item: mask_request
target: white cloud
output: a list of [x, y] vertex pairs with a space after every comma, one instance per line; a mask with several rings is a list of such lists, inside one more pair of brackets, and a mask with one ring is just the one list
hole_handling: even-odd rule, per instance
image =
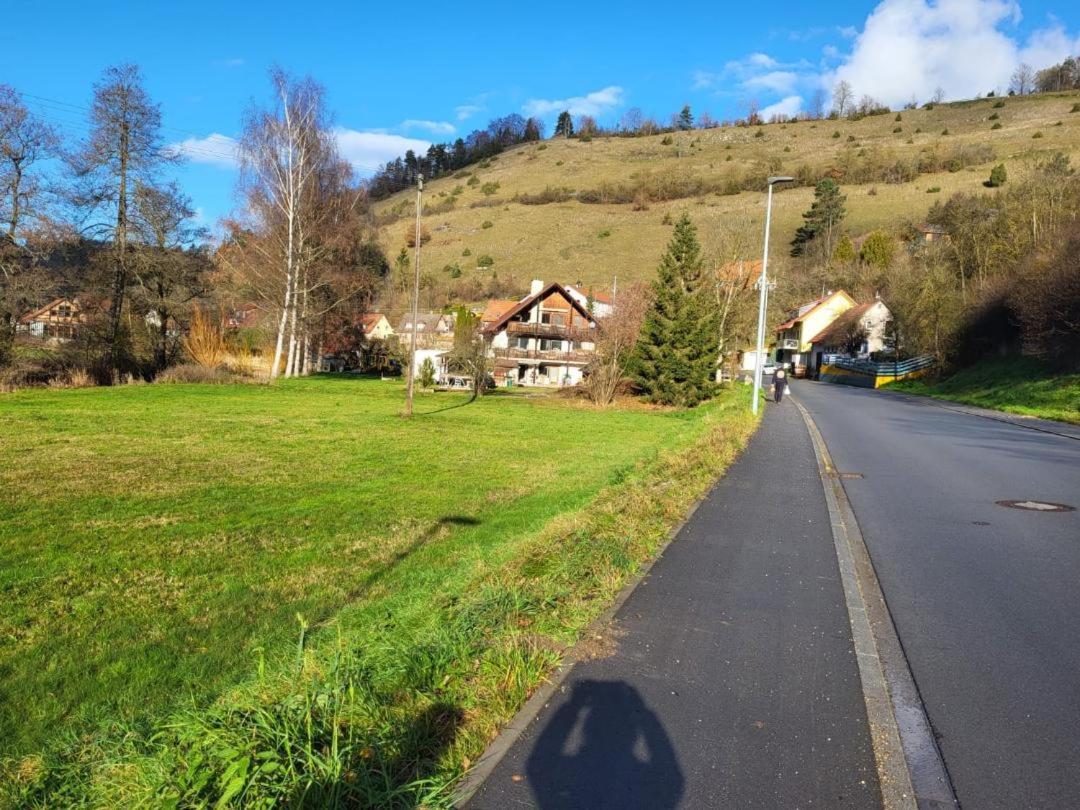
[[623, 104], [623, 88], [616, 86], [611, 86], [589, 93], [584, 96], [580, 96], [563, 99], [530, 99], [522, 106], [529, 115], [542, 116], [564, 111], [569, 111], [571, 115], [600, 115]]
[[1004, 0], [883, 0], [869, 15], [842, 64], [835, 71], [822, 77], [827, 86], [841, 79], [849, 81], [857, 95], [868, 95], [886, 104], [897, 105], [915, 96], [925, 100], [940, 86], [949, 98], [968, 98], [992, 89], [1006, 87], [1018, 62], [1027, 61], [1038, 69], [1061, 60], [1080, 46], [1080, 40], [1071, 37], [1058, 25], [1035, 31], [1024, 46], [1002, 29], [1020, 22], [1020, 4]]
[[384, 132], [358, 131], [339, 127], [335, 132], [338, 148], [344, 158], [355, 167], [362, 170], [371, 171], [386, 162], [402, 156], [410, 149], [417, 153], [424, 153], [431, 144], [427, 141]]
[[237, 148], [237, 142], [231, 137], [217, 133], [213, 133], [203, 138], [190, 137], [180, 142], [169, 145], [170, 149], [192, 162], [216, 166], [224, 168], [234, 168], [238, 165]]
[[481, 105], [475, 104], [465, 104], [455, 107], [456, 116], [458, 121], [464, 121], [476, 114], [484, 111], [486, 108]]
[[771, 71], [764, 74], [750, 77], [743, 82], [743, 87], [750, 90], [757, 89], [767, 90], [777, 94], [790, 93], [795, 86], [799, 78], [797, 74], [791, 71]]
[[801, 96], [795, 95], [785, 97], [781, 100], [762, 109], [759, 114], [766, 121], [777, 115], [785, 115], [791, 117], [795, 116], [801, 111], [803, 100]]
[[401, 123], [400, 128], [405, 131], [409, 131], [415, 129], [425, 130], [436, 135], [452, 135], [456, 132], [456, 128], [453, 124], [446, 122], [418, 119], [409, 119]]
[[769, 69], [776, 67], [778, 64], [776, 60], [764, 53], [757, 52], [749, 55], [746, 60], [749, 65], [762, 68]]

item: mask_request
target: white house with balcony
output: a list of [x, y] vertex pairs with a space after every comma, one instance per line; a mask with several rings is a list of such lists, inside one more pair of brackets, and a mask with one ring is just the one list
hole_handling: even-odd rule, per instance
[[492, 302], [486, 311], [482, 329], [493, 360], [493, 373], [496, 385], [516, 385], [546, 387], [572, 386], [581, 382], [584, 370], [594, 356], [597, 338], [597, 320], [580, 301], [558, 282], [544, 286], [542, 281], [534, 280], [529, 295], [518, 302]]
[[776, 328], [776, 361], [782, 364], [790, 364], [795, 376], [804, 376], [810, 367], [812, 339], [826, 328], [844, 312], [856, 306], [854, 299], [842, 290], [835, 292], [830, 292], [820, 298], [802, 305], [788, 312], [786, 320]]

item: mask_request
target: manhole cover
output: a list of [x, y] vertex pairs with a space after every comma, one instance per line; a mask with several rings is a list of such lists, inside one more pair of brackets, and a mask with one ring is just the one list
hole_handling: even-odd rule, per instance
[[1058, 503], [1029, 500], [1020, 501], [1012, 500], [1003, 500], [995, 502], [999, 505], [1009, 508], [1031, 511], [1046, 512], [1068, 512], [1075, 511], [1075, 507]]

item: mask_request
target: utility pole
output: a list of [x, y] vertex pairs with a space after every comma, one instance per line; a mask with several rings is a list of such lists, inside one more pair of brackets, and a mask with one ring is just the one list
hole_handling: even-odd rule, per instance
[[752, 413], [756, 415], [759, 409], [759, 393], [761, 389], [762, 379], [765, 322], [769, 284], [767, 270], [773, 187], [776, 183], [787, 182], [792, 182], [794, 178], [788, 177], [770, 177], [767, 179], [768, 189], [762, 267], [761, 275], [757, 283], [759, 290], [759, 307], [752, 404]]
[[416, 216], [415, 235], [415, 258], [411, 313], [410, 350], [407, 371], [407, 388], [406, 405], [404, 416], [411, 417], [413, 413], [414, 371], [415, 359], [419, 296], [421, 245], [421, 215], [422, 207], [423, 175], [418, 173], [417, 182]]

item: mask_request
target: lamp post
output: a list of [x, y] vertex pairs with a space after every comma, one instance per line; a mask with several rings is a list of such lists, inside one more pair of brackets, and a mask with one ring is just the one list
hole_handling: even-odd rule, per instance
[[775, 176], [767, 178], [768, 192], [765, 225], [762, 270], [761, 275], [757, 283], [759, 290], [759, 308], [752, 405], [752, 413], [756, 415], [759, 409], [759, 394], [761, 389], [763, 360], [765, 323], [768, 291], [769, 287], [767, 272], [773, 186], [778, 183], [792, 182], [795, 178], [784, 176]]

